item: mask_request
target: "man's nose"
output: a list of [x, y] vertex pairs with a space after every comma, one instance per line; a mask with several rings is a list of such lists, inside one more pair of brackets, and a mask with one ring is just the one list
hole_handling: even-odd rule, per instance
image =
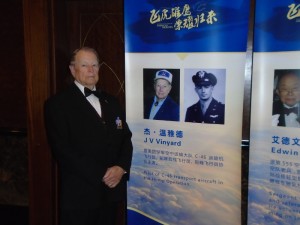
[[93, 72], [94, 70], [94, 69], [93, 65], [88, 65], [87, 68], [88, 66], [88, 71], [89, 71]]

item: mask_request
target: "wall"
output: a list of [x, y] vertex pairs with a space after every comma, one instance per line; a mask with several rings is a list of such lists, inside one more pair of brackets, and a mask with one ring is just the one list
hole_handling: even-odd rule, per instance
[[26, 130], [26, 110], [25, 71], [24, 48], [22, 0], [13, 0], [0, 3], [0, 41], [1, 45], [0, 58], [0, 103], [1, 107], [0, 114], [0, 204], [11, 205], [28, 205], [28, 174]]
[[19, 225], [24, 225], [28, 224], [28, 206], [29, 202], [28, 191], [28, 161], [27, 140], [26, 83], [25, 68], [23, 18], [22, 0], [12, 0], [8, 1], [1, 1], [0, 6], [0, 41], [1, 45], [0, 58], [0, 103], [1, 107], [0, 112], [0, 216], [1, 220], [0, 224]]

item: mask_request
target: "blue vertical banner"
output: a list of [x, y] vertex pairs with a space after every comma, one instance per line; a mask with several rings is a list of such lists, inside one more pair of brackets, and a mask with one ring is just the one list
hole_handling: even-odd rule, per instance
[[300, 57], [300, 1], [292, 0], [280, 0], [276, 1], [267, 0], [256, 2], [254, 39], [253, 72], [251, 118], [251, 126], [249, 172], [248, 219], [248, 225], [264, 224], [269, 225], [283, 225], [300, 224], [300, 122], [299, 104], [300, 98], [300, 67], [299, 63]]
[[128, 184], [128, 225], [172, 224], [181, 225], [191, 224], [196, 225], [236, 225], [241, 223], [241, 140], [244, 81], [250, 0], [237, 0], [229, 1], [221, 0], [207, 1], [179, 0], [175, 1], [147, 0], [136, 1], [132, 0], [124, 0], [125, 25], [126, 111], [127, 120], [133, 133], [134, 152], [130, 180]]

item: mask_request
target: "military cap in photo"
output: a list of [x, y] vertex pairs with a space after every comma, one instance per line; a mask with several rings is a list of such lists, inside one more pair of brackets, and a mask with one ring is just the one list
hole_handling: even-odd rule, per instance
[[210, 85], [215, 86], [217, 82], [217, 80], [215, 76], [211, 73], [207, 73], [206, 71], [198, 71], [194, 76], [193, 74], [192, 80], [197, 87], [208, 86]]
[[172, 83], [172, 75], [169, 71], [165, 70], [160, 70], [156, 72], [156, 75], [154, 81], [158, 79], [164, 79], [168, 81], [170, 83]]

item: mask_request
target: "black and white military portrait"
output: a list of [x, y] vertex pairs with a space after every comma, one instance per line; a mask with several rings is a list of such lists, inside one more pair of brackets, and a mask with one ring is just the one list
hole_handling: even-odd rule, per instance
[[185, 69], [185, 95], [184, 99], [185, 103], [185, 122], [199, 123], [216, 124], [225, 124], [225, 84], [226, 76], [225, 78], [226, 70], [224, 69]]

